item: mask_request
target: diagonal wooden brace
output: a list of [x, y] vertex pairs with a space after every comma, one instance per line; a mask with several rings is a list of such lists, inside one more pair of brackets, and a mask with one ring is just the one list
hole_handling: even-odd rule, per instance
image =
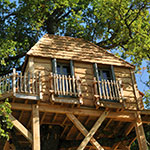
[[[98, 119], [92, 128], [86, 136], [80, 145], [77, 150], [83, 150], [91, 139], [101, 125], [103, 121], [104, 121], [107, 116], [109, 112], [110, 111], [104, 111], [100, 117]], [[101, 148], [100, 150], [102, 150]]]
[[20, 132], [31, 144], [32, 142], [32, 134], [27, 130], [29, 129], [27, 129], [14, 117], [13, 117], [10, 113], [9, 118], [12, 122], [12, 123]]
[[[73, 114], [67, 114], [67, 116], [73, 123], [80, 131], [84, 136], [87, 136], [88, 135], [88, 131], [86, 129], [80, 122]], [[102, 146], [93, 138], [93, 136], [92, 136], [89, 141], [90, 141], [91, 144], [97, 148], [95, 149], [102, 150], [103, 150]], [[92, 134], [94, 135], [96, 133]], [[87, 145], [86, 143], [85, 147]], [[102, 115], [103, 117], [103, 114]]]
[[[73, 123], [77, 128], [78, 129], [79, 129], [81, 133], [85, 136], [89, 133], [88, 132], [86, 129], [80, 122], [73, 114], [67, 114], [67, 116]], [[97, 150], [103, 150], [100, 144], [93, 138], [92, 137], [90, 141], [92, 145], [96, 147]]]

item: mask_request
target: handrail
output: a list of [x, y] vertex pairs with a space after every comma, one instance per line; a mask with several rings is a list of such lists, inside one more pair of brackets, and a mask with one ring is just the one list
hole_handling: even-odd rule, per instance
[[26, 72], [23, 75], [21, 71], [21, 73], [17, 73], [15, 68], [14, 70], [13, 68], [13, 73], [6, 75], [7, 76], [0, 77], [0, 93], [3, 94], [9, 93], [12, 92], [14, 97], [17, 94], [15, 93], [28, 94], [39, 96], [40, 96], [40, 100], [42, 98], [41, 89], [42, 91], [41, 87], [41, 83], [40, 74], [39, 72], [34, 73]]
[[66, 75], [53, 74], [51, 72], [50, 80], [51, 78], [50, 91], [52, 95], [52, 100], [55, 101], [54, 96], [54, 95], [61, 96], [68, 96], [79, 97], [79, 99], [80, 103], [84, 103], [82, 101], [81, 83], [81, 81], [78, 75], [77, 77], [69, 75], [68, 76]]
[[101, 100], [106, 100], [115, 101], [122, 102], [123, 98], [123, 91], [121, 85], [121, 81], [119, 80], [101, 80], [101, 81], [96, 79], [96, 77], [94, 77], [94, 91], [95, 97], [97, 97]]

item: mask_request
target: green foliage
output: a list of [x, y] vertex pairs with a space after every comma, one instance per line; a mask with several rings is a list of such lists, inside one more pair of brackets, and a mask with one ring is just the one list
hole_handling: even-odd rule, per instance
[[9, 114], [11, 113], [11, 107], [8, 101], [7, 100], [3, 103], [0, 103], [0, 139], [7, 139], [8, 141], [9, 137], [9, 133], [10, 129], [12, 129], [13, 126], [9, 118]]
[[146, 108], [150, 108], [150, 90], [146, 91], [144, 96]]
[[20, 61], [25, 54], [37, 41], [41, 35], [46, 33], [63, 35], [67, 35], [77, 37], [81, 37], [85, 39], [89, 40], [106, 49], [111, 49], [118, 50], [122, 53], [122, 57], [125, 58], [130, 56], [131, 60], [136, 66], [140, 68], [141, 63], [144, 59], [149, 61], [150, 57], [150, 37], [149, 39], [150, 31], [150, 25], [149, 23], [150, 19], [149, 10], [150, 4], [149, 0], [135, 0], [137, 1], [129, 0], [53, 0], [49, 1], [41, 0], [40, 1], [36, 0], [29, 1], [25, 0], [14, 1], [4, 0], [0, 0], [0, 7], [1, 10], [0, 15], [0, 58], [1, 64], [0, 69], [0, 73], [4, 73], [9, 72], [11, 68], [15, 66], [19, 69], [21, 64]]

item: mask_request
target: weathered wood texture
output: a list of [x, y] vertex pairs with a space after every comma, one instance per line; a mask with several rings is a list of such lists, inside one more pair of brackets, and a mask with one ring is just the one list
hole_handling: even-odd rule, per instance
[[39, 72], [41, 73], [41, 77], [42, 89], [41, 87], [42, 91], [41, 89], [43, 99], [41, 101], [45, 102], [49, 102], [50, 98], [50, 92], [49, 94], [50, 86], [50, 74], [52, 71], [52, 66], [51, 59], [49, 58], [44, 58], [44, 59], [40, 57], [34, 57], [34, 72]]
[[40, 150], [40, 126], [39, 111], [39, 106], [37, 105], [33, 105], [32, 108], [32, 118], [33, 116], [32, 120], [33, 134], [33, 142], [32, 147], [33, 145], [33, 150]]
[[63, 59], [61, 58], [68, 60], [74, 60], [86, 62], [90, 62], [95, 63], [93, 62], [104, 64], [108, 64], [122, 66], [127, 66], [133, 68], [133, 66], [116, 56], [108, 52], [92, 43], [79, 38], [65, 37], [58, 36], [45, 34], [31, 49], [26, 55], [37, 56], [52, 58]]
[[[126, 67], [122, 67], [114, 66], [114, 75], [116, 78], [116, 80], [118, 80], [122, 81], [122, 91], [123, 97], [124, 99], [122, 100], [124, 105], [126, 109], [136, 110], [137, 108], [138, 105], [141, 110], [143, 107], [142, 96], [139, 94], [135, 80], [132, 76], [130, 69]], [[75, 76], [79, 76], [81, 80], [81, 87], [82, 95], [83, 105], [88, 106], [92, 106], [92, 108], [95, 104], [94, 97], [94, 89], [93, 85], [94, 81], [94, 73], [93, 64], [89, 62], [83, 62], [79, 60], [78, 61], [74, 61], [74, 72]], [[36, 57], [32, 58], [30, 55], [29, 64], [31, 64], [26, 66], [31, 66], [32, 70], [34, 70], [34, 72], [41, 72], [42, 90], [42, 94], [43, 98], [42, 101], [47, 102], [49, 102], [51, 97], [48, 88], [49, 90], [51, 86], [50, 79], [50, 74], [52, 71], [52, 65], [51, 60], [50, 58]], [[137, 96], [138, 101], [136, 99], [134, 90], [135, 90], [138, 97]], [[102, 106], [102, 104], [98, 105], [101, 106]], [[101, 66], [105, 66], [103, 65], [101, 64]], [[118, 100], [121, 102], [119, 98]], [[107, 95], [103, 95], [106, 96], [107, 98]], [[132, 84], [135, 83], [135, 85]], [[110, 95], [109, 95], [110, 97], [112, 96]], [[134, 80], [133, 82], [131, 81]], [[120, 96], [121, 98], [121, 93]]]
[[137, 121], [135, 123], [135, 128], [138, 142], [139, 146], [139, 149], [142, 150], [148, 150], [147, 142], [146, 139], [143, 126], [142, 123], [141, 116], [139, 112], [135, 113], [135, 115], [137, 119]]
[[[132, 79], [132, 77], [131, 72], [129, 68], [121, 67], [114, 66], [114, 70], [115, 74], [117, 80], [121, 80], [122, 81], [123, 95], [124, 99], [125, 97], [125, 108], [128, 109], [132, 109], [136, 110], [137, 108], [137, 103], [138, 101], [138, 105], [140, 109], [143, 109], [144, 108], [143, 104], [142, 97], [139, 93], [136, 83], [135, 78]], [[135, 87], [135, 91], [137, 95], [137, 102], [136, 100], [134, 90]], [[132, 81], [133, 79], [133, 83]]]
[[75, 75], [80, 77], [81, 81], [81, 88], [83, 100], [83, 105], [92, 106], [94, 106], [94, 102], [93, 100], [94, 96], [93, 87], [93, 80], [94, 74], [93, 65], [90, 63], [79, 62], [75, 61], [74, 63], [74, 67]]

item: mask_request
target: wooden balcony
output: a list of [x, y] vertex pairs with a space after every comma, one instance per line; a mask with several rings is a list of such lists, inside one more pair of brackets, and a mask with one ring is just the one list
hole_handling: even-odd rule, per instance
[[42, 99], [41, 86], [40, 73], [32, 73], [32, 74], [28, 72], [28, 73], [21, 74], [23, 73], [17, 73], [15, 69], [13, 69], [13, 73], [11, 74], [9, 74], [0, 78], [0, 92], [1, 96], [0, 99], [4, 99], [10, 97], [14, 97], [24, 99], [38, 100]]
[[122, 103], [123, 101], [123, 90], [121, 85], [121, 81], [117, 80], [101, 80], [101, 81], [96, 79], [96, 77], [94, 77], [94, 93], [95, 101], [96, 105], [99, 105], [101, 101], [116, 102]]
[[54, 102], [66, 103], [77, 104], [83, 104], [82, 98], [81, 85], [81, 81], [79, 77], [80, 76], [75, 77], [70, 75], [69, 76], [65, 75], [51, 74], [50, 79], [50, 85], [51, 101]]

